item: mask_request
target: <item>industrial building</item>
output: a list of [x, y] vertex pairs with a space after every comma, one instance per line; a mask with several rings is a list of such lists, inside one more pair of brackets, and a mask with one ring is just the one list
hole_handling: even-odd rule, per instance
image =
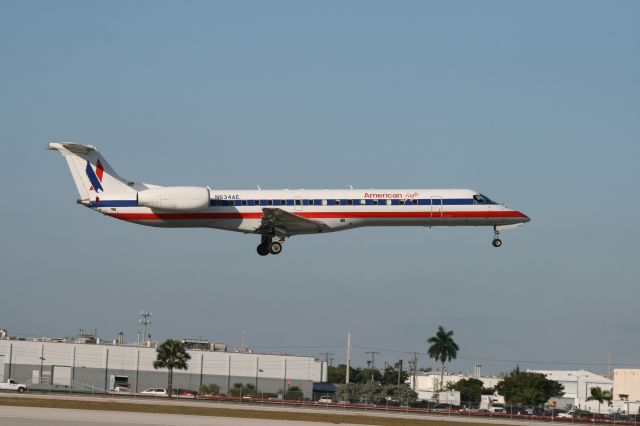
[[[441, 376], [440, 372], [434, 371], [424, 372], [415, 374], [415, 386], [414, 383], [414, 376], [409, 376], [409, 384], [415, 391], [418, 395], [419, 399], [431, 401], [437, 399], [441, 403], [448, 403], [456, 405], [461, 405], [460, 396], [459, 392], [440, 392], [441, 388], [440, 384]], [[445, 372], [443, 380], [445, 390], [448, 384], [454, 384], [463, 379], [476, 378], [482, 381], [485, 388], [490, 388], [497, 385], [501, 378], [493, 376], [481, 376], [479, 367], [473, 375], [455, 374]]]
[[[167, 370], [153, 368], [153, 362], [156, 358], [156, 350], [149, 341], [142, 345], [123, 345], [118, 341], [108, 344], [98, 343], [99, 339], [94, 340], [84, 336], [80, 344], [78, 338], [70, 342], [11, 340], [0, 340], [0, 380], [11, 378], [29, 385], [46, 385], [111, 391], [117, 385], [125, 384], [133, 392], [139, 392], [152, 387], [167, 387]], [[260, 392], [276, 394], [297, 385], [303, 392], [306, 398], [312, 398], [313, 383], [327, 381], [327, 364], [312, 357], [234, 352], [197, 349], [189, 349], [190, 359], [187, 370], [175, 370], [173, 380], [174, 388], [198, 390], [200, 385], [218, 384], [221, 393], [227, 393], [235, 383], [252, 384]]]
[[640, 369], [616, 368], [613, 372], [613, 380], [614, 398], [624, 401], [640, 402]]

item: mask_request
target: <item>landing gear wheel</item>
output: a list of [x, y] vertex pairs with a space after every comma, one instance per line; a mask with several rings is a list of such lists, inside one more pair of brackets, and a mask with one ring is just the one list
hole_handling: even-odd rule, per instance
[[492, 241], [492, 245], [497, 248], [498, 246], [499, 248], [502, 244], [502, 241], [498, 238], [497, 238]]
[[267, 245], [265, 244], [261, 244], [257, 246], [257, 253], [261, 256], [265, 256], [269, 254], [269, 249]]
[[275, 255], [279, 254], [282, 250], [282, 245], [278, 242], [272, 242], [269, 246], [269, 251], [270, 253]]

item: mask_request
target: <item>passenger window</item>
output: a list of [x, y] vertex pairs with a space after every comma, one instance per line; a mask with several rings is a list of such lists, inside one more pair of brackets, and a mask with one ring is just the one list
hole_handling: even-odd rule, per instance
[[341, 204], [341, 200], [335, 200], [335, 205], [340, 205]]
[[247, 206], [247, 200], [242, 200], [241, 203], [242, 206]]
[[348, 201], [347, 199], [347, 204], [349, 205], [353, 205], [353, 200], [349, 199]]
[[404, 199], [403, 201], [402, 199], [398, 201], [399, 205], [404, 205], [405, 201], [404, 203]]
[[413, 205], [418, 205], [418, 200], [416, 199], [413, 200]]
[[361, 201], [360, 199], [360, 204], [362, 205], [366, 205], [366, 200], [362, 199]]
[[386, 202], [387, 205], [391, 205], [392, 204], [392, 200], [391, 199], [387, 199]]
[[374, 205], [378, 205], [378, 200], [372, 200], [372, 204]]
[[280, 203], [280, 205], [286, 205], [286, 201], [285, 200], [281, 200]]
[[297, 199], [295, 201], [295, 205], [299, 205], [297, 206], [301, 205], [301, 200]]
[[322, 200], [322, 205], [325, 206], [329, 203], [328, 202], [327, 200]]
[[267, 203], [267, 205], [271, 205], [269, 206], [273, 205], [273, 200], [268, 200]]

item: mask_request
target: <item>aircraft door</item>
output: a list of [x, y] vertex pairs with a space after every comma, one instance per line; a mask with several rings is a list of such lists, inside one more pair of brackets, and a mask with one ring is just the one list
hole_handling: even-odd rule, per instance
[[431, 197], [430, 202], [431, 200], [431, 218], [434, 219], [441, 219], [443, 216], [443, 198], [438, 196], [434, 197]]

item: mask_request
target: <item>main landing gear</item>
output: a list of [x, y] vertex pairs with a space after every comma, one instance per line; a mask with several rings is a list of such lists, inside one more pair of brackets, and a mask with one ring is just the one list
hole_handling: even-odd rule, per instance
[[502, 244], [502, 242], [500, 238], [499, 237], [499, 231], [495, 225], [494, 227], [494, 238], [492, 242], [492, 245], [497, 248], [501, 246]]
[[[273, 254], [276, 255], [282, 252], [283, 248], [279, 238], [276, 237], [266, 236], [263, 235], [261, 244], [257, 246], [257, 253], [261, 256], [265, 256], [269, 254]], [[274, 242], [274, 238], [278, 238], [275, 240]]]

